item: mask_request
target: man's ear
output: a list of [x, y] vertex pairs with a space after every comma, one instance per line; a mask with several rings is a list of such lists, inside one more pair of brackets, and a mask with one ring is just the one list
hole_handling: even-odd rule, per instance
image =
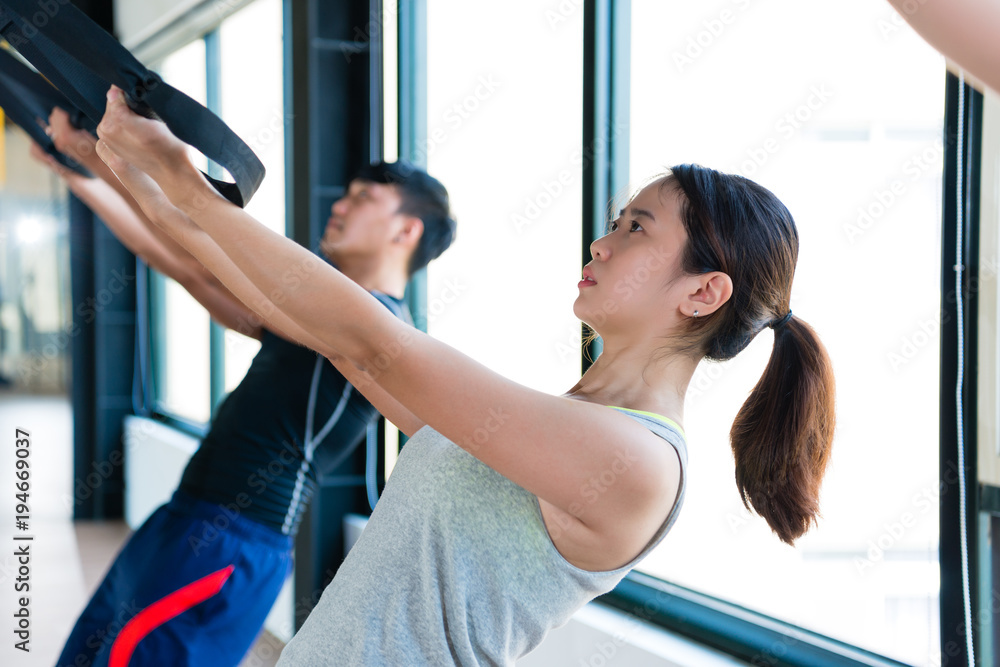
[[687, 317], [694, 317], [694, 311], [698, 311], [698, 316], [703, 317], [719, 309], [731, 298], [733, 289], [731, 278], [725, 273], [716, 271], [693, 276], [689, 279], [692, 283], [688, 296], [680, 305], [681, 313]]
[[403, 223], [393, 240], [396, 243], [401, 243], [416, 248], [423, 233], [424, 226], [422, 221], [419, 217], [413, 216], [402, 216]]

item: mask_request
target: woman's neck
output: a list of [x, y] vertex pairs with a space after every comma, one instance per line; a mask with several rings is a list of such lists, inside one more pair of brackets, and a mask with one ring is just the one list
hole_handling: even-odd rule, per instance
[[669, 418], [682, 425], [685, 394], [698, 362], [689, 356], [658, 353], [654, 350], [640, 350], [628, 347], [615, 349], [606, 346], [598, 358], [566, 396], [590, 402], [652, 412]]

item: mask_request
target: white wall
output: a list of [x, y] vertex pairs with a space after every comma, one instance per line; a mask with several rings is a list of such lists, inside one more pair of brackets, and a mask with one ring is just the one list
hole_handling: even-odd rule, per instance
[[178, 486], [184, 468], [199, 444], [198, 440], [158, 422], [141, 417], [129, 416], [125, 418], [124, 432], [125, 454], [125, 519], [130, 528], [137, 529], [156, 508], [170, 500], [173, 492]]
[[141, 2], [114, 2], [114, 18], [117, 35], [124, 44], [132, 44], [161, 27], [171, 20], [183, 14], [197, 5], [201, 4], [201, 0], [145, 0]]
[[140, 1], [114, 2], [116, 37], [147, 65], [217, 26], [223, 19], [253, 1], [251, 0], [144, 0]]

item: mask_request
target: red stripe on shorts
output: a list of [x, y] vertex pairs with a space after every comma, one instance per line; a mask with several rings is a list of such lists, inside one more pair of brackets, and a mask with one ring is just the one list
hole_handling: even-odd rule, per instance
[[212, 573], [173, 592], [148, 606], [131, 619], [120, 631], [110, 651], [109, 667], [127, 667], [135, 649], [140, 641], [158, 627], [187, 610], [217, 594], [234, 570], [234, 565], [225, 568]]

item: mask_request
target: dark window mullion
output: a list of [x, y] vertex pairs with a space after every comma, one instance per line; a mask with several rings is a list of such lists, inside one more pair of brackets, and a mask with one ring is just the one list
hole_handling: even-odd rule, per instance
[[[381, 119], [381, 62], [373, 63], [373, 41], [378, 39], [371, 27], [371, 16], [380, 16], [381, 0], [358, 3], [336, 3], [323, 0], [292, 0], [284, 4], [285, 110], [292, 120], [286, 135], [286, 195], [292, 238], [305, 247], [316, 249], [333, 202], [342, 194], [351, 175], [374, 156], [381, 156], [381, 127], [371, 128]], [[366, 448], [362, 445], [337, 470], [323, 477], [302, 520], [295, 544], [296, 556], [294, 583], [296, 590], [296, 627], [300, 627], [319, 594], [343, 560], [343, 515], [362, 512], [368, 507], [365, 478]]]
[[[582, 265], [591, 260], [590, 244], [605, 233], [609, 202], [628, 185], [629, 155], [630, 33], [631, 7], [629, 1], [589, 0], [584, 3], [584, 54], [583, 111], [583, 154], [587, 159], [583, 163]], [[582, 370], [586, 370], [601, 351], [600, 340], [585, 344], [582, 353]], [[584, 324], [583, 333], [588, 334]]]
[[[965, 84], [961, 118], [962, 132], [959, 136], [959, 79], [948, 72], [945, 120], [945, 157], [943, 187], [941, 338], [940, 468], [939, 553], [941, 577], [940, 591], [941, 657], [950, 664], [968, 664], [961, 543], [962, 539], [958, 468], [958, 409], [956, 398], [959, 359], [963, 360], [962, 413], [966, 486], [966, 530], [972, 603], [973, 632], [978, 632], [976, 581], [978, 503], [976, 465], [976, 402], [977, 321], [979, 253], [978, 225], [983, 96]], [[962, 246], [960, 250], [962, 273], [962, 292], [956, 295], [955, 276], [958, 222], [957, 191], [959, 160], [962, 168]], [[958, 350], [958, 302], [963, 304], [963, 346]]]

